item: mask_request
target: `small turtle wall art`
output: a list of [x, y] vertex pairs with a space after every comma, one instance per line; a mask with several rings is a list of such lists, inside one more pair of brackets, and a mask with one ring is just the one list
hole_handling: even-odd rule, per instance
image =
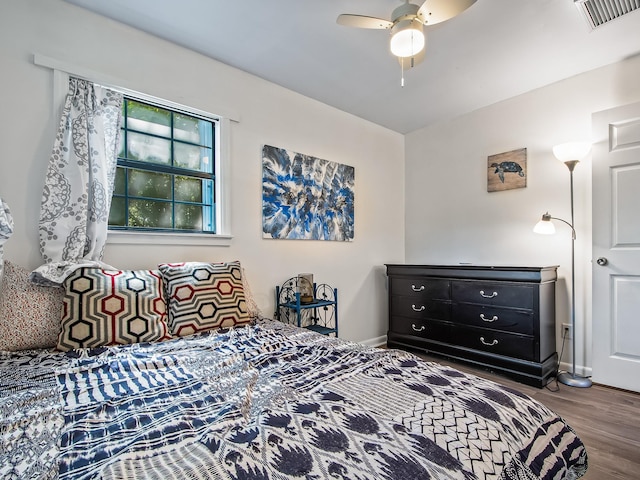
[[527, 156], [526, 148], [522, 148], [506, 152], [489, 156], [488, 155], [487, 191], [491, 192], [522, 188], [526, 187], [527, 170], [526, 167]]

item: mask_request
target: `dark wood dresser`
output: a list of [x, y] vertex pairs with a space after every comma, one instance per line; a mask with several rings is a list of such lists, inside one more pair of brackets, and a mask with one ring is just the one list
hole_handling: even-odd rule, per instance
[[555, 375], [556, 365], [555, 314], [555, 284], [557, 277], [557, 266], [543, 267], [412, 265], [387, 264], [389, 300], [389, 318], [388, 347], [416, 348], [467, 362], [502, 373], [514, 379], [532, 386], [542, 387]]

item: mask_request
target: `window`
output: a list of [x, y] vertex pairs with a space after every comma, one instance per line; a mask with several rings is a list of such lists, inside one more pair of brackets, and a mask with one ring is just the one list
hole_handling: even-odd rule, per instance
[[217, 119], [210, 118], [125, 96], [123, 104], [123, 121], [120, 152], [118, 157], [114, 190], [109, 218], [109, 228], [113, 230], [174, 232], [203, 233], [216, 234], [216, 176], [215, 167]]

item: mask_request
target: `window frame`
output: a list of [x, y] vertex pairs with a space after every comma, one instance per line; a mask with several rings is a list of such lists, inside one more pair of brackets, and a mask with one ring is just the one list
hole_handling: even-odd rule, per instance
[[141, 244], [178, 245], [230, 246], [233, 238], [230, 227], [230, 127], [232, 121], [237, 122], [237, 116], [228, 116], [216, 115], [209, 112], [124, 88], [105, 85], [127, 97], [179, 112], [208, 119], [213, 119], [217, 122], [217, 126], [214, 130], [214, 195], [216, 226], [216, 233], [207, 233], [183, 231], [140, 230], [108, 228], [107, 244], [137, 245]]
[[[212, 125], [211, 172], [205, 172], [178, 166], [173, 163], [173, 153], [171, 164], [156, 163], [125, 157], [118, 156], [117, 167], [167, 175], [173, 179], [182, 176], [212, 181], [213, 195], [204, 200], [204, 192], [203, 195], [202, 208], [206, 208], [203, 204], [211, 202], [213, 220], [212, 227], [214, 231], [194, 230], [174, 228], [121, 226], [117, 225], [109, 225], [109, 232], [158, 233], [186, 235], [196, 235], [213, 236], [217, 234], [220, 228], [219, 216], [220, 212], [218, 191], [219, 185], [218, 177], [219, 135], [219, 117], [197, 113], [192, 109], [169, 107], [167, 102], [144, 100], [139, 96], [123, 93], [124, 98], [123, 109], [128, 118], [126, 102], [132, 102], [162, 109], [170, 113], [172, 119], [170, 123], [168, 136], [142, 132], [130, 127], [125, 118], [121, 127], [122, 139], [125, 143], [125, 152], [128, 156], [127, 139], [128, 134], [143, 135], [164, 139], [170, 142], [172, 153], [177, 145], [197, 145], [191, 142], [179, 140], [175, 135], [173, 115], [184, 115], [206, 121]], [[175, 212], [178, 205], [185, 205], [189, 203], [178, 200], [173, 196], [173, 181], [172, 179], [171, 196], [165, 203], [171, 205], [171, 210]], [[117, 197], [125, 199], [125, 210], [129, 200], [137, 200], [139, 197], [129, 197], [128, 191]], [[128, 218], [129, 212], [125, 211], [125, 217]], [[112, 200], [117, 195], [114, 190]], [[172, 218], [175, 226], [175, 217]]]

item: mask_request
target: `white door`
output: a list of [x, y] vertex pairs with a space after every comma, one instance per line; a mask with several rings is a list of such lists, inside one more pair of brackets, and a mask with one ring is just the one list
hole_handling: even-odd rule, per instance
[[593, 114], [593, 133], [595, 137], [592, 160], [593, 176], [593, 294], [592, 302], [593, 348], [593, 382], [640, 392], [640, 103], [636, 103]]

